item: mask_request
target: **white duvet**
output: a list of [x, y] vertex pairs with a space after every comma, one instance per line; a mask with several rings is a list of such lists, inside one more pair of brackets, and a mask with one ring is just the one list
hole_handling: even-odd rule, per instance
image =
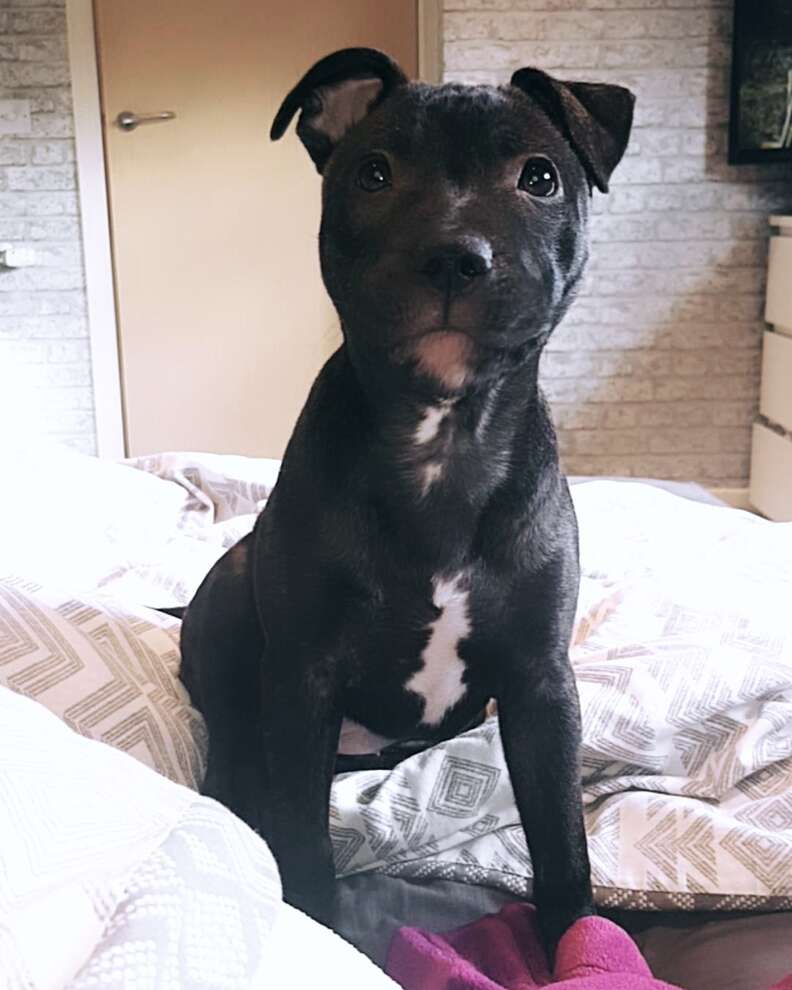
[[277, 868], [266, 844], [236, 817], [216, 803], [165, 779], [122, 752], [75, 734], [42, 706], [0, 687], [0, 986], [5, 990], [132, 990], [168, 986], [183, 990], [270, 990], [275, 987], [322, 987], [331, 990], [385, 990], [396, 986], [350, 945], [283, 902]]

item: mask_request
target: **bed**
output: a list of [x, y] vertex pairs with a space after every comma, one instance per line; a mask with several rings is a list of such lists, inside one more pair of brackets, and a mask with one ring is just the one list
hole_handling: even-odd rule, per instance
[[40, 704], [6, 688], [0, 688], [0, 721], [3, 743], [0, 754], [0, 985], [6, 990], [82, 990], [169, 987], [186, 990], [321, 985], [336, 990], [394, 990], [396, 985], [345, 941], [282, 902], [278, 871], [267, 845], [224, 807], [165, 778], [123, 752], [77, 734]]
[[[792, 524], [775, 524], [720, 504], [698, 486], [580, 478], [572, 487], [581, 529], [582, 586], [572, 651], [584, 717], [583, 788], [596, 898], [600, 908], [629, 929], [659, 977], [693, 989], [759, 990], [792, 970], [792, 754]], [[186, 603], [213, 561], [249, 529], [277, 479], [276, 461], [174, 452], [114, 465], [60, 450], [14, 452], [0, 525], [0, 683], [48, 708], [78, 736], [112, 745], [193, 795], [202, 777], [206, 748], [204, 727], [178, 682], [178, 621], [153, 609]], [[340, 891], [337, 930], [379, 964], [397, 923], [440, 929], [463, 923], [530, 893], [531, 866], [514, 807], [494, 715], [480, 726], [388, 770], [339, 774], [332, 790], [331, 823]]]

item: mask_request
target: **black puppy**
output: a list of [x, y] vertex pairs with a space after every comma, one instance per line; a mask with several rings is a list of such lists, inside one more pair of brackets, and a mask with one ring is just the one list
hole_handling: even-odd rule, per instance
[[270, 132], [279, 139], [298, 110], [297, 132], [324, 179], [320, 250], [324, 282], [340, 316], [344, 342], [320, 372], [291, 438], [276, 488], [252, 532], [218, 562], [201, 585], [184, 618], [182, 679], [207, 720], [211, 743], [205, 789], [266, 836], [282, 870], [286, 899], [322, 919], [331, 916], [334, 872], [328, 829], [328, 796], [338, 749], [365, 753], [406, 737], [429, 745], [466, 727], [492, 697], [497, 699], [504, 750], [534, 867], [533, 892], [545, 940], [551, 949], [570, 922], [593, 911], [579, 775], [580, 708], [568, 655], [578, 584], [576, 521], [566, 482], [560, 474], [553, 428], [536, 378], [541, 349], [571, 303], [587, 257], [585, 233], [591, 187], [607, 190], [608, 177], [626, 150], [634, 97], [618, 86], [558, 82], [536, 69], [520, 69], [504, 87], [415, 84], [383, 53], [352, 48], [323, 58], [287, 95]]

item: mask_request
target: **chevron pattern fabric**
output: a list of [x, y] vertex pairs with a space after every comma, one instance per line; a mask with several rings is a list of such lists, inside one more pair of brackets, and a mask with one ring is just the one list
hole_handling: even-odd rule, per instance
[[44, 704], [79, 734], [120, 748], [175, 782], [197, 789], [203, 778], [207, 739], [202, 717], [190, 706], [189, 697], [179, 681], [178, 620], [142, 607], [122, 605], [105, 595], [75, 596], [46, 588], [32, 581], [8, 575], [0, 578], [0, 683]]

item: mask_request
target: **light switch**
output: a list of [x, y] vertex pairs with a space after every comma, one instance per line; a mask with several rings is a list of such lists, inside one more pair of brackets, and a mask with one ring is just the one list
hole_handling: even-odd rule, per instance
[[35, 249], [10, 246], [0, 246], [0, 267], [11, 268], [16, 268], [32, 266], [37, 263], [37, 259]]

